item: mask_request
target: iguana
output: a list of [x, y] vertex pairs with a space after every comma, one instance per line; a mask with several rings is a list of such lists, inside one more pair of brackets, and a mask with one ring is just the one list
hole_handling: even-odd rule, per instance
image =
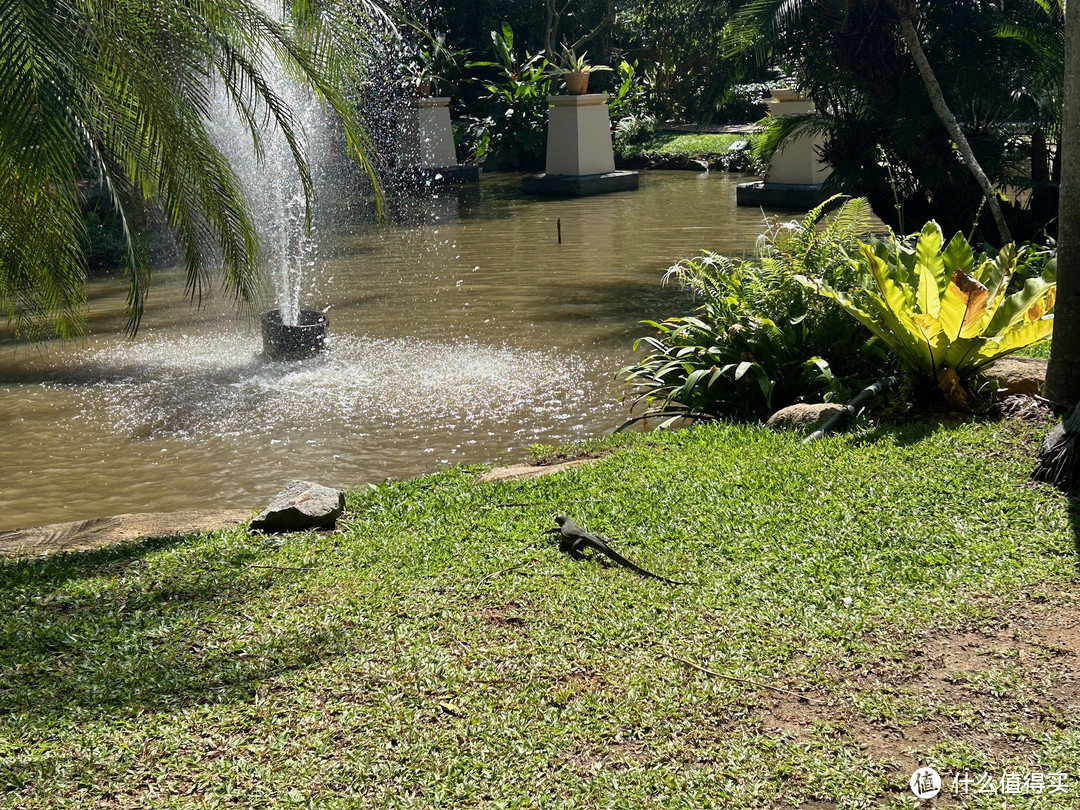
[[605, 538], [583, 529], [566, 516], [559, 515], [554, 518], [559, 528], [546, 529], [545, 533], [560, 534], [559, 549], [574, 559], [585, 559], [584, 551], [589, 548], [604, 555], [614, 562], [637, 573], [670, 584], [681, 585], [689, 583], [672, 580], [653, 573], [635, 564], [612, 549]]

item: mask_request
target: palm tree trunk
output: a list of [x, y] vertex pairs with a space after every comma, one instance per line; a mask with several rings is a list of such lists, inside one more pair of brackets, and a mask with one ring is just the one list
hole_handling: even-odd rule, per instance
[[977, 160], [957, 120], [947, 105], [943, 93], [919, 40], [910, 9], [901, 7], [899, 13], [902, 34], [922, 79], [934, 110], [959, 148], [965, 163], [975, 178], [985, 197], [998, 229], [1003, 245], [1013, 241], [1006, 223], [997, 197], [992, 185]]
[[1065, 4], [1065, 66], [1064, 119], [1060, 143], [1061, 175], [1059, 198], [1059, 221], [1057, 289], [1053, 342], [1044, 392], [1047, 399], [1070, 405], [1080, 403], [1080, 1]]

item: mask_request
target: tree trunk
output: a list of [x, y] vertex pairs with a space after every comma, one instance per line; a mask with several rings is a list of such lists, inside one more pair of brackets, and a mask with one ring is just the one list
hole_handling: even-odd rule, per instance
[[909, 8], [899, 8], [899, 15], [902, 33], [906, 44], [918, 69], [934, 110], [959, 148], [965, 163], [977, 181], [986, 199], [996, 224], [1003, 245], [1013, 241], [1002, 212], [996, 192], [977, 160], [957, 120], [946, 103], [944, 95], [922, 47]]
[[1065, 71], [1064, 116], [1060, 146], [1062, 164], [1060, 185], [1057, 292], [1053, 341], [1044, 394], [1049, 400], [1070, 405], [1080, 404], [1080, 0], [1065, 3]]

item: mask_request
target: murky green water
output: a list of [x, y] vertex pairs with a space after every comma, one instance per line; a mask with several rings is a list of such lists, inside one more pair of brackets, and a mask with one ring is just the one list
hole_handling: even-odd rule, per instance
[[751, 251], [762, 222], [760, 210], [735, 208], [735, 180], [722, 174], [644, 173], [639, 191], [574, 200], [518, 199], [519, 177], [485, 176], [480, 187], [439, 192], [438, 198], [398, 202], [398, 218], [413, 222], [326, 234], [333, 251], [318, 270], [311, 308], [327, 309], [333, 335], [329, 354], [300, 364], [264, 364], [256, 325], [238, 317], [224, 300], [196, 309], [185, 302], [177, 274], [158, 274], [142, 330], [134, 341], [118, 336], [124, 292], [114, 281], [92, 285], [92, 333], [79, 342], [0, 352], [0, 529], [123, 513], [193, 508], [260, 507], [289, 480], [300, 477], [340, 486], [411, 476], [461, 462], [505, 461], [526, 457], [530, 443], [560, 443], [613, 429], [627, 417], [612, 375], [629, 361], [638, 320], [686, 312], [692, 305], [683, 293], [659, 285], [666, 266], [703, 248], [739, 255]]

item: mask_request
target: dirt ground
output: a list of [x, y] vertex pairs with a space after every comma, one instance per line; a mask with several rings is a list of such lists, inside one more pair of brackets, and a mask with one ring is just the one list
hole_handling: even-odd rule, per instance
[[[863, 671], [830, 671], [837, 689], [822, 702], [810, 703], [774, 693], [761, 719], [764, 729], [799, 740], [807, 739], [812, 729], [824, 722], [839, 728], [840, 737], [857, 745], [885, 765], [896, 782], [905, 784], [914, 770], [925, 765], [934, 747], [961, 745], [982, 755], [998, 780], [1007, 771], [1006, 763], [1026, 763], [1031, 771], [1043, 771], [1034, 758], [1040, 735], [1053, 729], [1076, 728], [1080, 723], [1080, 586], [1048, 595], [1049, 587], [1031, 590], [1023, 599], [980, 625], [938, 630], [920, 635], [916, 654], [902, 660], [877, 662]], [[935, 808], [962, 807], [974, 797], [974, 784], [962, 795], [953, 794], [953, 773], [941, 775], [946, 786], [932, 804]], [[868, 705], [878, 706], [878, 716], [868, 720]], [[895, 719], [884, 716], [890, 704], [897, 708]], [[1077, 774], [1070, 774], [1070, 788], [1075, 791]], [[1073, 807], [1068, 797], [1062, 807]]]

